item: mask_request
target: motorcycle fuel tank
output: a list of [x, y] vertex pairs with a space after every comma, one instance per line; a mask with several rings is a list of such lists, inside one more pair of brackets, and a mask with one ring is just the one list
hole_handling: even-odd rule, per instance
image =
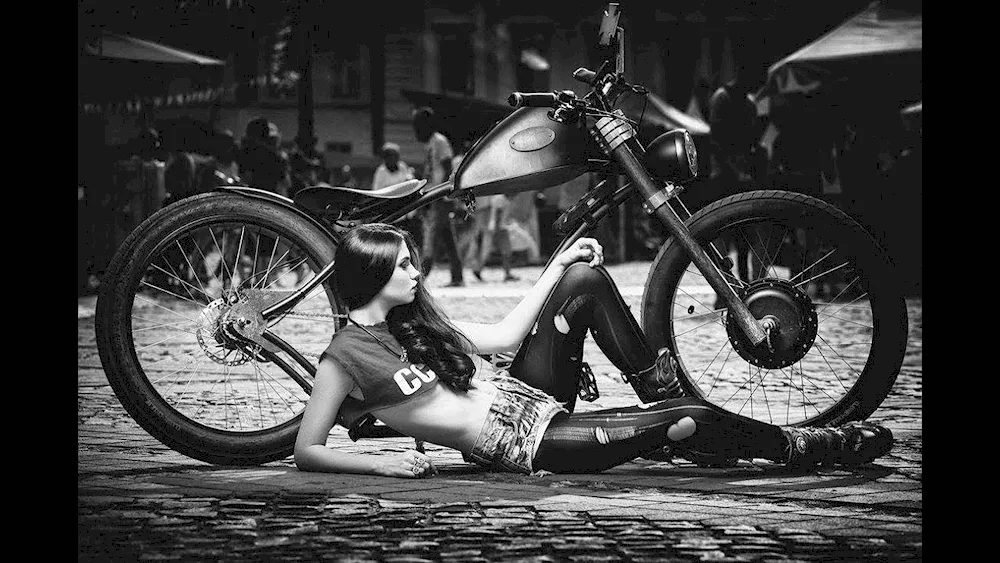
[[462, 161], [455, 175], [456, 190], [472, 190], [478, 196], [542, 189], [564, 183], [588, 171], [588, 158], [598, 158], [602, 155], [592, 154], [592, 143], [585, 130], [574, 124], [565, 124], [548, 119], [546, 108], [521, 108], [509, 115], [476, 143]]

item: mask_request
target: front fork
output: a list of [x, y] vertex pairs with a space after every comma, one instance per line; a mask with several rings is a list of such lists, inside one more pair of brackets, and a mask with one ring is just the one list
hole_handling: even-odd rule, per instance
[[637, 188], [647, 212], [655, 215], [686, 252], [712, 288], [723, 300], [728, 308], [728, 314], [754, 345], [759, 345], [767, 340], [767, 334], [760, 321], [756, 319], [730, 285], [707, 253], [697, 242], [672, 207], [666, 204], [673, 194], [672, 190], [653, 179], [636, 156], [644, 152], [635, 137], [632, 128], [619, 118], [616, 125], [595, 127], [591, 131], [602, 147], [621, 167], [623, 172]]

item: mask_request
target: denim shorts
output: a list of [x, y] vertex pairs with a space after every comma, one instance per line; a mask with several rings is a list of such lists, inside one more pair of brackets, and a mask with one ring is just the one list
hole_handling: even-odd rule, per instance
[[483, 379], [494, 384], [498, 391], [471, 453], [462, 457], [466, 460], [496, 470], [529, 474], [533, 473], [532, 462], [542, 435], [553, 417], [560, 412], [569, 412], [551, 396], [508, 375], [506, 371], [484, 374]]

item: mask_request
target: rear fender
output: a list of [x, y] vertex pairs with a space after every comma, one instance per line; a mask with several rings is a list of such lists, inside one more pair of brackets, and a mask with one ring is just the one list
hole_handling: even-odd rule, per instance
[[326, 224], [303, 208], [295, 204], [293, 200], [289, 198], [273, 192], [256, 188], [241, 186], [219, 186], [214, 191], [234, 193], [250, 198], [264, 200], [281, 206], [293, 212], [328, 235], [334, 241], [339, 241], [340, 237]]

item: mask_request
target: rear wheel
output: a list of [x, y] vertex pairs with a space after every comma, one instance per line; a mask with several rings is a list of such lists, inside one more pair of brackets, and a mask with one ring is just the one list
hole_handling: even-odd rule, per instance
[[713, 256], [712, 244], [726, 259], [720, 270], [756, 317], [773, 326], [768, 343], [753, 346], [729, 318], [719, 299], [677, 243], [672, 240], [662, 247], [652, 266], [643, 297], [643, 328], [654, 347], [670, 346], [678, 356], [680, 382], [686, 391], [734, 413], [781, 426], [831, 425], [868, 418], [884, 400], [896, 379], [905, 351], [907, 332], [906, 308], [887, 255], [861, 225], [835, 207], [801, 194], [776, 191], [754, 191], [730, 196], [703, 208], [686, 222], [695, 239]]
[[[111, 263], [97, 304], [96, 333], [101, 359], [112, 388], [130, 415], [149, 433], [178, 452], [210, 463], [256, 465], [290, 456], [303, 410], [311, 390], [315, 367], [332, 334], [346, 322], [345, 310], [337, 303], [330, 282], [324, 282], [286, 314], [267, 322], [254, 314], [288, 296], [333, 260], [335, 245], [327, 235], [291, 211], [274, 204], [233, 194], [211, 193], [188, 198], [155, 214], [128, 237]], [[289, 345], [281, 349], [260, 337], [265, 325], [268, 331]], [[242, 323], [257, 329], [254, 341], [234, 328]]]

